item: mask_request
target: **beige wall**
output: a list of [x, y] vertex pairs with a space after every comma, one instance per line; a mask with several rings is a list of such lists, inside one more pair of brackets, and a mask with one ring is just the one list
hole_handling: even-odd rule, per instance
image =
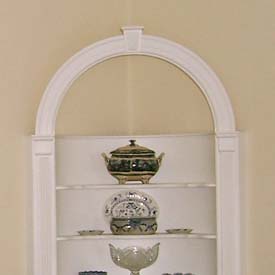
[[[38, 105], [46, 85], [59, 66], [68, 58], [83, 47], [101, 39], [118, 34], [120, 26], [130, 24], [145, 26], [145, 33], [159, 35], [182, 44], [199, 54], [219, 75], [228, 91], [236, 114], [238, 129], [245, 133], [245, 159], [244, 172], [246, 179], [242, 184], [247, 244], [245, 248], [247, 252], [247, 275], [275, 274], [275, 221], [274, 217], [275, 207], [274, 197], [275, 189], [275, 150], [273, 145], [275, 134], [274, 114], [275, 90], [274, 78], [275, 72], [274, 32], [275, 20], [274, 14], [275, 2], [270, 0], [196, 1], [170, 0], [91, 0], [73, 1], [69, 0], [49, 1], [34, 0], [20, 1], [0, 0], [1, 64], [0, 68], [1, 106], [1, 154], [0, 215], [1, 219], [0, 252], [1, 274], [9, 275], [22, 274], [27, 275], [26, 238], [30, 226], [26, 222], [28, 200], [27, 187], [29, 183], [24, 180], [28, 166], [25, 161], [25, 147], [24, 138], [34, 132], [35, 117]], [[210, 131], [213, 126], [205, 100], [191, 80], [171, 65], [152, 58], [138, 57], [124, 57], [105, 62], [85, 74], [73, 85], [62, 106], [57, 128], [59, 134], [91, 134], [95, 135], [124, 134], [178, 133], [188, 131]]]
[[143, 56], [129, 56], [116, 58], [106, 61], [91, 69], [75, 82], [65, 97], [61, 107], [57, 122], [57, 134], [61, 135], [66, 134], [110, 135], [153, 134], [172, 134], [188, 132], [213, 132], [212, 118], [206, 100], [197, 86], [188, 76], [176, 67], [162, 60]]

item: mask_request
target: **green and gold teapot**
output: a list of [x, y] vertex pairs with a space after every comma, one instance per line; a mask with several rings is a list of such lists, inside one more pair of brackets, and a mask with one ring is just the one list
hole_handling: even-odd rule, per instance
[[130, 144], [126, 146], [118, 148], [110, 153], [112, 157], [108, 157], [104, 152], [102, 155], [105, 160], [106, 166], [108, 170], [111, 175], [118, 179], [119, 184], [124, 184], [128, 181], [139, 181], [144, 184], [148, 184], [151, 177], [153, 177], [159, 169], [164, 153], [161, 153], [157, 158], [153, 150], [137, 145], [135, 140], [130, 140]]

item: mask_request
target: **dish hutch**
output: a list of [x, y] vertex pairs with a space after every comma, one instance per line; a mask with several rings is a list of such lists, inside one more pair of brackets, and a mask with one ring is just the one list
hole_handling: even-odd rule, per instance
[[[239, 171], [239, 135], [236, 129], [234, 115], [227, 93], [219, 79], [209, 66], [198, 56], [187, 48], [166, 39], [150, 35], [143, 35], [143, 27], [122, 27], [122, 35], [112, 37], [88, 46], [69, 59], [57, 72], [49, 83], [41, 101], [37, 116], [35, 134], [32, 138], [33, 188], [33, 275], [75, 275], [84, 270], [105, 270], [111, 275], [128, 274], [128, 271], [115, 266], [111, 259], [108, 244], [111, 243], [122, 248], [131, 245], [148, 247], [160, 241], [160, 254], [155, 264], [141, 271], [144, 275], [151, 273], [157, 275], [164, 273], [189, 272], [199, 275], [241, 275], [240, 258]], [[191, 77], [205, 96], [212, 112], [215, 129], [214, 134], [196, 134], [134, 137], [139, 144], [154, 149], [157, 153], [166, 152], [162, 166], [150, 184], [119, 185], [115, 179], [108, 174], [101, 154], [127, 144], [130, 137], [55, 137], [55, 123], [59, 108], [68, 89], [79, 76], [100, 62], [122, 55], [142, 55], [155, 57], [166, 61], [176, 66]], [[158, 203], [160, 210], [158, 233], [152, 235], [122, 236], [112, 235], [103, 213], [103, 204], [115, 192], [132, 189], [139, 190], [150, 194]], [[87, 236], [79, 236], [76, 232], [83, 229], [104, 229], [103, 235]], [[193, 234], [167, 234], [166, 229], [188, 227], [194, 228]]]

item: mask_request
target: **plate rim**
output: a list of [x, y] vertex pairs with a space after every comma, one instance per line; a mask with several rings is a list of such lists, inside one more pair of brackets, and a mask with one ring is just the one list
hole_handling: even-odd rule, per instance
[[[120, 191], [114, 194], [106, 200], [105, 205], [104, 203], [105, 216], [110, 217], [116, 217], [114, 218], [121, 217], [113, 214], [113, 210], [115, 206], [121, 204], [119, 203], [136, 202], [142, 203], [145, 205], [149, 212], [156, 212], [154, 213], [150, 213], [149, 215], [143, 216], [141, 215], [136, 217], [157, 217], [159, 214], [159, 207], [155, 199], [150, 195], [144, 192], [137, 190], [123, 190], [125, 191]], [[131, 198], [129, 198], [129, 197], [131, 193], [135, 193], [139, 195], [140, 198], [135, 198], [133, 194]], [[121, 198], [114, 202], [112, 202], [115, 198], [117, 196]], [[133, 216], [123, 216], [126, 217], [135, 217]]]

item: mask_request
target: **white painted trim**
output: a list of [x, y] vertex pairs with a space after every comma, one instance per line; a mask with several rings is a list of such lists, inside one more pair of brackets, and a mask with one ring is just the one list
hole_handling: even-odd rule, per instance
[[58, 111], [63, 99], [71, 85], [79, 76], [92, 67], [103, 61], [117, 56], [130, 55], [144, 55], [159, 58], [173, 64], [189, 75], [200, 88], [206, 98], [212, 112], [215, 127], [216, 141], [216, 190], [217, 212], [217, 275], [241, 275], [239, 192], [239, 136], [236, 131], [234, 115], [228, 95], [220, 80], [208, 65], [197, 55], [183, 46], [163, 38], [142, 34], [142, 27], [123, 27], [123, 35], [100, 41], [82, 50], [72, 57], [59, 69], [50, 82], [42, 98], [37, 115], [35, 136], [33, 136], [33, 192], [34, 224], [34, 275], [56, 275], [56, 228], [55, 197], [56, 193], [55, 172], [55, 124]]
[[177, 240], [184, 239], [198, 239], [215, 240], [217, 235], [213, 234], [194, 233], [188, 234], [170, 234], [163, 232], [159, 232], [161, 233], [156, 233], [152, 235], [118, 235], [108, 234], [110, 233], [100, 235], [82, 236], [78, 235], [72, 236], [59, 236], [57, 237], [57, 241], [79, 240], [103, 240], [105, 239], [114, 241], [117, 240], [125, 240], [146, 239], [179, 239]]
[[240, 234], [240, 209], [239, 186], [239, 132], [222, 134], [216, 136], [216, 195], [217, 229], [217, 251], [218, 275], [241, 275]]
[[33, 235], [34, 233], [33, 242], [33, 275], [56, 275], [56, 219], [55, 172], [55, 141], [54, 137], [46, 137], [32, 136], [32, 163], [33, 185]]
[[143, 55], [156, 57], [175, 65], [190, 76], [199, 87], [205, 96], [212, 111], [216, 133], [230, 132], [235, 131], [235, 123], [234, 114], [228, 96], [224, 87], [219, 79], [210, 67], [197, 55], [188, 49], [178, 44], [163, 38], [142, 34], [142, 27], [123, 27], [124, 35], [112, 37], [98, 42], [80, 51], [72, 57], [59, 69], [50, 82], [44, 94], [39, 107], [36, 123], [36, 135], [43, 136], [53, 136], [55, 133], [55, 124], [59, 108], [65, 95], [72, 84], [76, 79], [90, 68], [103, 61], [117, 56], [128, 55]]
[[126, 46], [125, 50], [128, 52], [134, 53], [135, 52], [139, 52], [141, 49], [141, 41], [143, 29], [143, 27], [136, 26], [138, 27], [133, 26], [131, 27], [122, 27], [122, 30], [124, 34]]

